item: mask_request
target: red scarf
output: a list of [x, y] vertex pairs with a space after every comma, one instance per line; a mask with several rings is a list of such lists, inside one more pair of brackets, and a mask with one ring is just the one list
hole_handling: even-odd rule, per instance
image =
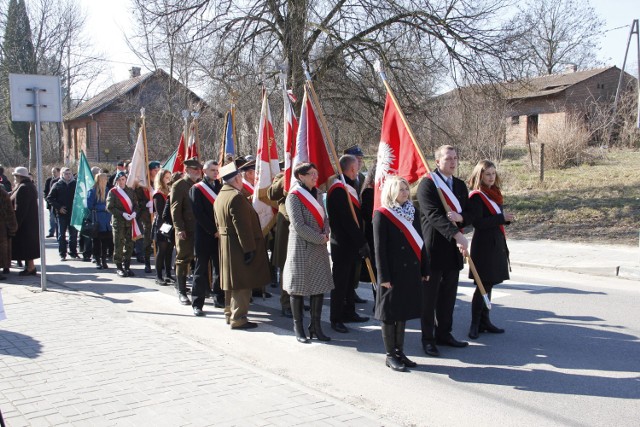
[[480, 190], [483, 192], [496, 203], [501, 206], [505, 203], [504, 202], [503, 196], [499, 188], [494, 185], [490, 188], [482, 184]]

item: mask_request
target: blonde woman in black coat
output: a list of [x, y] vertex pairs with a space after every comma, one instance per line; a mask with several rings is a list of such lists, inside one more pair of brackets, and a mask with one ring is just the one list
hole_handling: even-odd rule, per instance
[[407, 358], [403, 351], [406, 321], [421, 317], [421, 293], [423, 284], [428, 280], [429, 269], [425, 247], [419, 232], [420, 226], [418, 216], [410, 199], [409, 184], [405, 179], [395, 176], [388, 176], [383, 186], [381, 196], [381, 207], [374, 212], [373, 221], [373, 234], [379, 287], [376, 302], [375, 317], [382, 322], [382, 336], [386, 352], [386, 365], [396, 371], [403, 371], [408, 367], [415, 367], [416, 363]]
[[[500, 181], [495, 164], [488, 160], [481, 160], [475, 167], [468, 182], [470, 190], [468, 207], [473, 219], [474, 233], [471, 245], [471, 257], [477, 269], [478, 274], [490, 299], [492, 287], [497, 284], [509, 279], [509, 263], [508, 258], [509, 252], [507, 246], [504, 227], [516, 218], [514, 214], [503, 212], [503, 198], [500, 187]], [[471, 323], [468, 336], [472, 339], [478, 339], [479, 332], [504, 333], [504, 329], [494, 326], [491, 321], [488, 310], [477, 287], [471, 303]], [[470, 273], [469, 278], [473, 279]]]

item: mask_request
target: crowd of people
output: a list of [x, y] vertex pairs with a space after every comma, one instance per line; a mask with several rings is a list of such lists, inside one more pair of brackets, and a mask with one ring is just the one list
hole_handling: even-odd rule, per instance
[[[148, 163], [151, 186], [127, 185], [127, 163], [120, 162], [114, 175], [94, 167], [95, 184], [87, 193], [85, 204], [95, 228], [91, 237], [80, 235], [71, 222], [76, 182], [70, 168], [54, 168], [45, 184], [46, 202], [51, 215], [47, 237], [56, 237], [61, 261], [72, 258], [94, 261], [96, 269], [108, 270], [112, 259], [117, 277], [133, 277], [132, 258], [144, 264], [145, 273], [152, 273], [151, 261], [155, 253], [155, 283], [160, 286], [174, 285], [180, 304], [191, 306], [194, 316], [205, 316], [204, 299], [212, 297], [216, 308], [223, 308], [227, 324], [234, 330], [257, 328], [258, 324], [248, 319], [252, 296], [270, 296], [265, 287], [273, 281], [281, 287], [281, 313], [292, 320], [296, 341], [306, 343], [315, 338], [326, 343], [332, 339], [322, 330], [322, 309], [326, 293], [330, 295], [329, 325], [335, 333], [349, 334], [348, 323], [366, 322], [370, 319], [357, 313], [356, 304], [364, 301], [355, 293], [359, 282], [374, 275], [374, 318], [380, 321], [386, 366], [399, 372], [417, 365], [405, 355], [404, 339], [406, 321], [420, 318], [423, 350], [428, 356], [439, 357], [439, 346], [464, 347], [469, 344], [452, 336], [454, 306], [464, 257], [471, 256], [489, 298], [493, 287], [509, 278], [509, 262], [504, 227], [516, 218], [504, 212], [500, 181], [495, 164], [485, 159], [477, 164], [467, 182], [455, 177], [459, 160], [454, 146], [441, 146], [435, 151], [436, 170], [411, 186], [403, 177], [387, 176], [380, 190], [378, 206], [374, 209], [375, 166], [362, 175], [363, 152], [356, 146], [347, 149], [339, 161], [344, 178], [332, 180], [322, 191], [318, 187], [318, 168], [312, 162], [295, 165], [289, 191], [284, 190], [284, 173], [277, 174], [270, 188], [256, 196], [272, 206], [276, 215], [275, 226], [264, 231], [252, 203], [255, 189], [255, 157], [240, 157], [222, 166], [212, 159], [202, 164], [195, 158], [184, 161], [184, 174], [163, 169], [157, 161]], [[14, 185], [5, 190], [8, 180], [0, 169], [0, 265], [6, 275], [12, 260], [25, 261], [20, 275], [36, 274], [34, 259], [39, 258], [37, 191], [26, 167], [13, 169]], [[492, 323], [481, 292], [476, 288], [471, 305], [470, 339], [478, 339], [481, 332], [501, 333], [505, 331]], [[471, 225], [475, 232], [470, 246], [464, 232]], [[304, 310], [310, 310], [310, 323], [303, 325]], [[189, 299], [188, 280], [192, 281]]]

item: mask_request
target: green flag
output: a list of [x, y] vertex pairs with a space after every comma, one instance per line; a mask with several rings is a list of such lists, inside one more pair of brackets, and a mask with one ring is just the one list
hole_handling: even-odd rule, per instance
[[171, 172], [173, 172], [174, 165], [177, 157], [178, 150], [176, 149], [162, 166], [162, 169], [165, 169]]
[[73, 203], [73, 209], [71, 221], [71, 225], [80, 230], [85, 213], [87, 209], [86, 204], [88, 191], [94, 184], [94, 177], [93, 177], [87, 160], [83, 151], [81, 153], [77, 176], [76, 181], [77, 179]]

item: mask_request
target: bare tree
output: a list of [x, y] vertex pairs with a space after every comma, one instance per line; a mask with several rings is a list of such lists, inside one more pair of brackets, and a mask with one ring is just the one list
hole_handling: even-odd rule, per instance
[[522, 74], [526, 76], [552, 74], [569, 65], [574, 65], [581, 68], [597, 65], [596, 54], [599, 49], [599, 39], [604, 23], [587, 0], [528, 0], [514, 19], [514, 28], [519, 28], [525, 32], [526, 36], [517, 38], [514, 44], [523, 54]]

